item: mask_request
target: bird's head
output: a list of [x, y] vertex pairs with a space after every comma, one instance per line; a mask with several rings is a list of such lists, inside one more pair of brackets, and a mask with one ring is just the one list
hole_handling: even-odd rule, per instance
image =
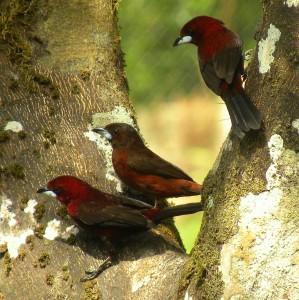
[[131, 125], [124, 123], [112, 123], [110, 124], [109, 124], [103, 128], [95, 128], [91, 131], [93, 131], [99, 134], [110, 142], [114, 150], [115, 149], [122, 148], [126, 148], [133, 144], [137, 142], [141, 142], [143, 144], [141, 137], [139, 135], [135, 129]]
[[185, 24], [182, 28], [180, 32], [180, 36], [176, 39], [173, 45], [174, 46], [178, 46], [183, 44], [190, 43], [194, 44], [198, 46], [200, 45], [203, 39], [203, 37], [211, 31], [215, 30], [218, 27], [223, 25], [224, 24], [220, 21], [216, 19], [206, 16], [197, 16]]
[[43, 187], [37, 190], [37, 193], [42, 193], [50, 196], [55, 197], [63, 204], [68, 205], [72, 200], [77, 199], [85, 199], [87, 193], [91, 186], [85, 182], [73, 176], [60, 176], [55, 178], [48, 182], [46, 187]]

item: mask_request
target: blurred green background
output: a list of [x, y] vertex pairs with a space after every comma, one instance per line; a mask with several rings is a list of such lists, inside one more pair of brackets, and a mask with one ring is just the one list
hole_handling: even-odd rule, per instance
[[[220, 99], [213, 95], [203, 83], [199, 74], [196, 48], [192, 45], [183, 45], [174, 49], [172, 45], [182, 26], [193, 17], [200, 15], [208, 15], [223, 20], [228, 27], [239, 34], [243, 41], [243, 49], [247, 50], [255, 46], [254, 34], [261, 15], [262, 10], [260, 1], [214, 0], [161, 0], [157, 1], [133, 0], [129, 0], [120, 2], [119, 19], [122, 42], [122, 49], [125, 54], [126, 70], [130, 91], [130, 96], [135, 106], [139, 125], [142, 133], [151, 149], [163, 157], [177, 165], [187, 172], [198, 182], [203, 182], [204, 178], [211, 167], [230, 128], [230, 122], [225, 108]], [[195, 215], [176, 218], [176, 222], [188, 252], [192, 247], [201, 223], [201, 213]], [[188, 201], [198, 201], [199, 197], [175, 198], [174, 203], [182, 203]]]

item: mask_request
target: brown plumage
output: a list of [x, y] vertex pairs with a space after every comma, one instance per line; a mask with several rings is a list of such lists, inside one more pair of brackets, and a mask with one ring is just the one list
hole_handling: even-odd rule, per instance
[[201, 193], [202, 186], [197, 183], [187, 174], [177, 167], [163, 159], [146, 147], [136, 130], [130, 125], [123, 123], [112, 123], [103, 128], [95, 128], [94, 131], [104, 136], [110, 141], [113, 148], [112, 159], [114, 169], [119, 178], [127, 185], [132, 188], [147, 194], [154, 196], [158, 199], [168, 197], [176, 197], [197, 195]]

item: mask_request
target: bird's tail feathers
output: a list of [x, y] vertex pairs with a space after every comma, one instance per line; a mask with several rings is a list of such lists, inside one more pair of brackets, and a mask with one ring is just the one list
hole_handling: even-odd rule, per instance
[[203, 210], [203, 205], [200, 201], [195, 203], [191, 203], [180, 205], [178, 205], [161, 209], [154, 217], [152, 221], [157, 224], [162, 220], [176, 216], [184, 215], [188, 214], [192, 214]]
[[202, 192], [202, 185], [195, 182], [189, 182], [188, 184], [188, 188], [186, 190], [186, 195], [200, 195]]
[[261, 125], [261, 117], [260, 113], [250, 100], [248, 96], [243, 93], [236, 93], [224, 95], [223, 99], [225, 102], [231, 119], [232, 125], [232, 131], [241, 139], [245, 134], [247, 132], [252, 129], [255, 130], [259, 129]]

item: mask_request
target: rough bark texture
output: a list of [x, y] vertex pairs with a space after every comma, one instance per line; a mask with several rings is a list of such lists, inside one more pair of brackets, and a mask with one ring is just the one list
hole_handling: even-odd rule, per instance
[[[178, 281], [179, 270], [185, 260], [185, 255], [175, 241], [172, 231], [165, 228], [161, 231], [139, 235], [139, 241], [131, 239], [120, 254], [120, 264], [106, 271], [99, 279], [83, 284], [78, 282], [85, 270], [95, 268], [105, 256], [100, 242], [86, 241], [79, 237], [74, 241], [66, 230], [66, 226], [71, 224], [58, 204], [44, 197], [37, 198], [35, 191], [53, 177], [63, 174], [75, 175], [106, 191], [114, 191], [117, 180], [106, 170], [112, 164], [106, 161], [111, 150], [87, 130], [92, 121], [99, 125], [114, 121], [135, 123], [132, 108], [129, 102], [126, 81], [124, 74], [116, 20], [117, 2], [104, 0], [61, 1], [33, 0], [5, 0], [0, 2], [0, 148], [0, 299], [173, 299], [177, 291], [173, 284]], [[53, 231], [45, 231], [48, 239], [53, 238], [53, 233], [62, 239], [52, 241], [42, 237], [46, 226]], [[105, 151], [99, 153], [97, 146]], [[63, 221], [57, 223], [54, 218]]]
[[246, 90], [263, 115], [263, 128], [259, 132], [247, 135], [241, 142], [235, 137], [228, 137], [214, 166], [205, 180], [203, 197], [206, 207], [202, 229], [191, 257], [185, 265], [181, 281], [180, 298], [193, 299], [299, 299], [298, 284], [298, 236], [299, 220], [298, 201], [299, 197], [298, 190], [299, 183], [298, 174], [299, 159], [298, 154], [299, 147], [298, 128], [299, 106], [298, 87], [298, 1], [272, 1], [264, 0], [263, 4], [264, 16], [256, 37], [258, 42], [253, 60], [250, 67]]

